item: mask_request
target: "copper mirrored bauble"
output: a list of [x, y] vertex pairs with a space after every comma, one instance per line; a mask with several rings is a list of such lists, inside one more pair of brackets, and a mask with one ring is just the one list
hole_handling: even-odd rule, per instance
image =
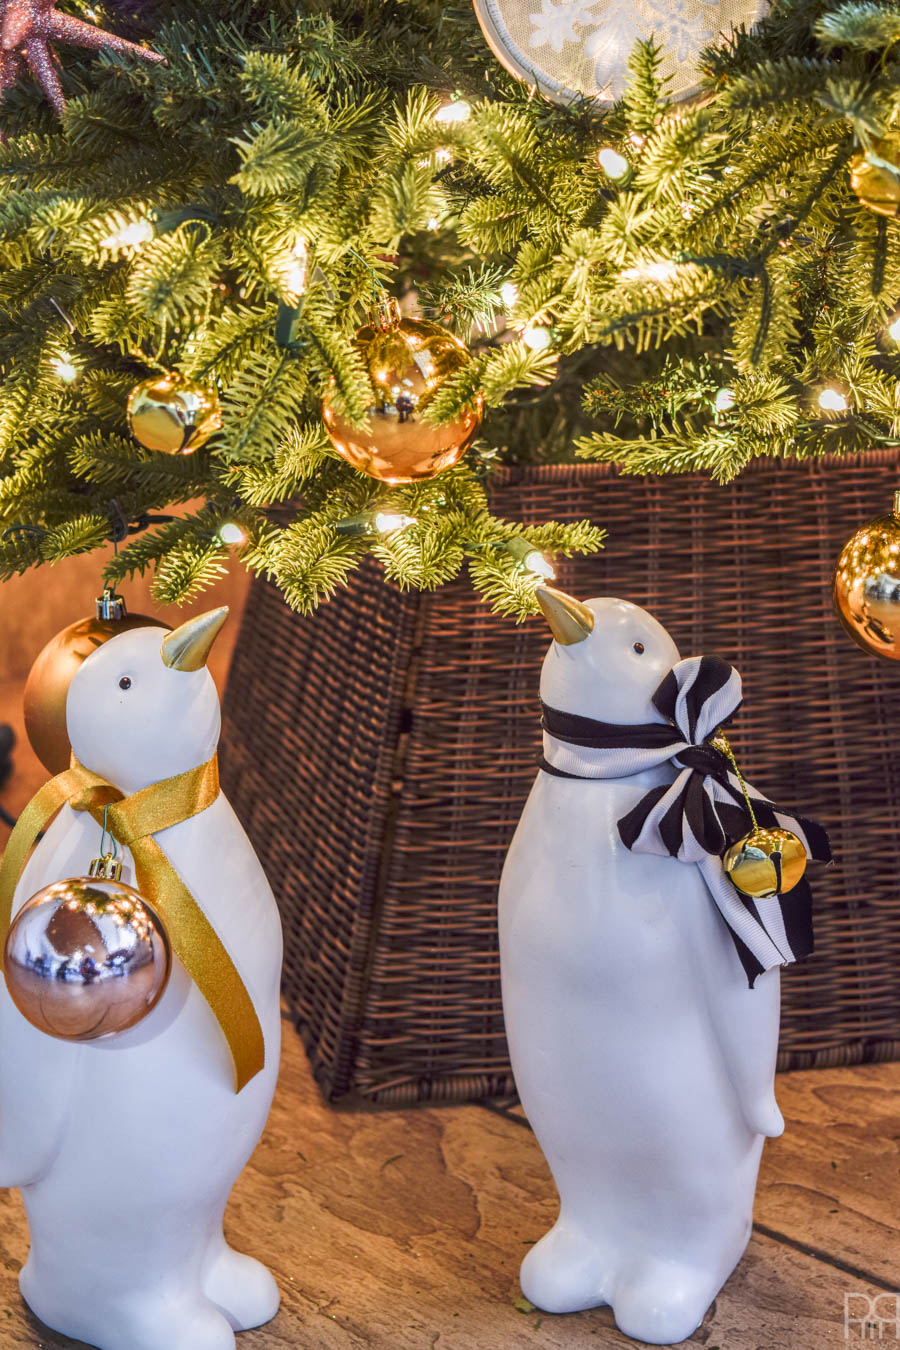
[[221, 413], [216, 389], [188, 378], [176, 371], [149, 377], [134, 388], [128, 400], [127, 413], [130, 430], [144, 448], [168, 454], [190, 454], [200, 448], [221, 425]]
[[856, 532], [844, 547], [837, 561], [834, 578], [834, 604], [843, 626], [856, 643], [869, 653], [892, 659], [900, 659], [900, 493], [897, 493], [892, 514], [876, 519]]
[[874, 141], [871, 148], [855, 155], [850, 161], [851, 187], [861, 203], [874, 213], [889, 217], [896, 217], [900, 210], [900, 136], [895, 134]]
[[391, 485], [431, 478], [459, 461], [475, 438], [482, 417], [482, 400], [452, 423], [435, 427], [422, 420], [422, 414], [447, 379], [469, 363], [472, 357], [463, 343], [437, 323], [400, 316], [398, 309], [382, 305], [371, 323], [357, 331], [356, 344], [368, 372], [373, 396], [362, 428], [354, 428], [334, 405], [335, 389], [330, 389], [323, 402], [323, 420], [335, 450], [355, 468]]
[[120, 881], [99, 877], [78, 877], [48, 885], [29, 900], [12, 922], [3, 953], [3, 969], [9, 994], [21, 1014], [37, 1029], [63, 1040], [86, 1041], [112, 1035], [138, 1024], [157, 1003], [167, 984], [171, 967], [170, 946], [161, 921], [136, 890]]
[[779, 828], [758, 828], [726, 850], [723, 860], [727, 874], [741, 892], [756, 899], [765, 899], [792, 890], [804, 876], [807, 863], [806, 851], [800, 839], [790, 831]]
[[126, 614], [122, 605], [122, 616], [117, 618], [102, 617], [99, 613], [73, 623], [54, 636], [38, 655], [31, 669], [24, 689], [24, 713], [26, 730], [31, 746], [49, 773], [56, 775], [69, 767], [71, 754], [66, 721], [66, 700], [71, 680], [85, 659], [106, 641], [122, 632], [139, 627], [155, 627], [168, 630], [169, 626], [160, 620], [142, 614]]

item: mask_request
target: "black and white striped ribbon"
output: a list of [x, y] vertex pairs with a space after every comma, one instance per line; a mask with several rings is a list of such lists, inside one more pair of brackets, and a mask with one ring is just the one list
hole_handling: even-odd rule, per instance
[[[812, 951], [811, 893], [806, 876], [790, 891], [763, 901], [739, 893], [726, 874], [721, 854], [753, 827], [740, 783], [726, 754], [711, 743], [719, 730], [741, 707], [741, 678], [735, 669], [719, 657], [695, 657], [678, 662], [662, 682], [652, 700], [664, 721], [637, 725], [613, 725], [543, 706], [544, 750], [541, 767], [551, 775], [582, 779], [621, 778], [670, 762], [678, 771], [674, 781], [653, 787], [618, 823], [620, 837], [629, 849], [697, 864], [731, 934], [751, 985], [762, 971], [801, 959]], [[810, 859], [830, 863], [831, 853], [826, 832], [813, 821], [782, 811], [744, 780], [759, 826], [787, 828], [799, 837]]]

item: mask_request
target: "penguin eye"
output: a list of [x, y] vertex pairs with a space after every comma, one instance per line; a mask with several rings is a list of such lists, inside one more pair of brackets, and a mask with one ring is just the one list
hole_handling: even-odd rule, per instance
[[126, 675], [119, 680], [119, 689], [126, 690], [130, 689], [132, 682], [130, 678]]
[[639, 655], [644, 653], [645, 649], [644, 644], [638, 641], [633, 644], [634, 651]]

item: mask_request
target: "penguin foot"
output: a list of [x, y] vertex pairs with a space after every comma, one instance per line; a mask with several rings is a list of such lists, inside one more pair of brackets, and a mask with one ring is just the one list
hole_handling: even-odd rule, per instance
[[236, 1350], [234, 1331], [228, 1321], [212, 1303], [199, 1296], [179, 1295], [173, 1291], [157, 1292], [155, 1297], [137, 1293], [126, 1301], [114, 1295], [95, 1310], [93, 1306], [65, 1307], [54, 1298], [53, 1290], [44, 1290], [27, 1263], [18, 1280], [22, 1296], [36, 1317], [53, 1330], [103, 1350], [198, 1350]]
[[650, 1261], [645, 1265], [625, 1271], [619, 1278], [611, 1301], [617, 1326], [628, 1337], [651, 1344], [672, 1345], [688, 1339], [701, 1324], [718, 1291], [719, 1285], [709, 1274], [674, 1262]]
[[566, 1226], [560, 1220], [529, 1252], [524, 1259], [520, 1271], [520, 1284], [526, 1298], [544, 1311], [552, 1313], [565, 1313], [579, 1311], [605, 1304], [610, 1301], [603, 1288], [608, 1276], [608, 1266], [597, 1246], [577, 1230]]
[[267, 1268], [255, 1259], [235, 1251], [220, 1236], [207, 1255], [202, 1279], [203, 1289], [207, 1298], [218, 1307], [235, 1331], [242, 1331], [263, 1325], [274, 1318], [279, 1308], [280, 1296], [275, 1280]]

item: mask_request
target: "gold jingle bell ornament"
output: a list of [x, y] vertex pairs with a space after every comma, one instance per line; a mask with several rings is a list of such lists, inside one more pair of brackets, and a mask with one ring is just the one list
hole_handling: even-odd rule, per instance
[[66, 723], [66, 700], [71, 681], [85, 659], [112, 637], [130, 629], [142, 627], [170, 628], [163, 621], [143, 614], [127, 614], [124, 598], [107, 589], [96, 601], [96, 614], [71, 624], [51, 639], [38, 655], [28, 676], [24, 692], [24, 716], [26, 732], [31, 745], [44, 767], [54, 776], [69, 768], [71, 752]]
[[757, 899], [766, 899], [792, 890], [801, 880], [806, 870], [807, 854], [802, 842], [793, 832], [780, 828], [762, 828], [755, 824], [752, 832], [729, 848], [723, 858], [725, 869], [731, 880], [742, 893]]
[[213, 389], [174, 371], [149, 377], [134, 388], [128, 400], [127, 415], [131, 432], [144, 448], [168, 454], [191, 454], [201, 447], [221, 425], [221, 414], [217, 392]]
[[876, 214], [889, 217], [896, 217], [900, 211], [900, 134], [895, 133], [873, 141], [871, 147], [854, 155], [850, 162], [851, 187], [863, 205]]
[[722, 858], [725, 872], [739, 891], [755, 899], [768, 899], [793, 890], [805, 875], [808, 857], [804, 843], [791, 831], [778, 826], [760, 827], [747, 785], [727, 737], [720, 731], [713, 741], [713, 745], [728, 757], [740, 786], [752, 827], [751, 832], [729, 847]]
[[171, 972], [171, 948], [161, 920], [136, 890], [120, 881], [121, 866], [109, 853], [92, 861], [88, 876], [56, 882], [37, 892], [21, 909], [9, 929], [3, 953], [3, 970], [9, 995], [21, 1014], [37, 1029], [56, 1038], [71, 1041], [87, 1041], [114, 1035], [136, 1025], [152, 1010], [164, 992]]
[[458, 462], [472, 443], [481, 421], [483, 403], [480, 394], [475, 405], [450, 424], [433, 427], [420, 416], [448, 378], [467, 365], [472, 357], [465, 345], [439, 324], [403, 316], [396, 300], [382, 300], [368, 324], [358, 330], [355, 341], [371, 379], [372, 397], [363, 427], [355, 429], [336, 408], [334, 386], [325, 395], [322, 412], [326, 429], [336, 451], [356, 469], [391, 485], [431, 478]]
[[836, 610], [843, 626], [854, 641], [867, 652], [890, 659], [900, 659], [900, 492], [896, 492], [892, 514], [874, 520], [857, 531], [846, 544], [837, 561], [834, 578], [834, 601]]

